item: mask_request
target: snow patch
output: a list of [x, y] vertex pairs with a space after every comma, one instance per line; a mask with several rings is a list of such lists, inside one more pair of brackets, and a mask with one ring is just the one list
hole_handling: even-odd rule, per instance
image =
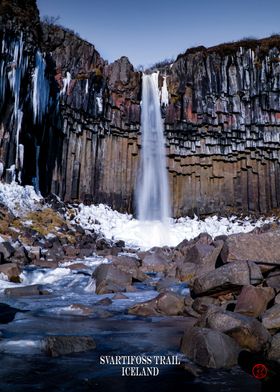
[[31, 211], [37, 210], [42, 208], [42, 197], [36, 193], [32, 186], [21, 186], [15, 182], [10, 183], [12, 184], [7, 184], [0, 182], [0, 203], [4, 204], [16, 217], [22, 216]]

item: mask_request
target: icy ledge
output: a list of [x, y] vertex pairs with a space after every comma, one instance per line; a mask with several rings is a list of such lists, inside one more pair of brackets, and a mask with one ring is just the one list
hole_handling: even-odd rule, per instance
[[87, 206], [80, 204], [76, 211], [76, 215], [72, 222], [80, 224], [84, 229], [93, 229], [102, 233], [107, 238], [115, 240], [124, 240], [127, 246], [147, 249], [156, 246], [175, 246], [185, 239], [189, 240], [196, 237], [202, 232], [206, 232], [213, 237], [220, 235], [227, 235], [237, 233], [245, 233], [251, 231], [255, 228], [274, 221], [275, 218], [266, 219], [262, 218], [256, 221], [252, 221], [249, 217], [243, 219], [239, 219], [235, 216], [228, 218], [219, 218], [216, 216], [209, 217], [204, 220], [200, 220], [196, 217], [192, 218], [187, 217], [174, 220], [171, 218], [169, 224], [165, 225], [158, 221], [150, 222], [141, 222], [135, 219], [130, 214], [122, 214], [114, 210], [103, 204]]

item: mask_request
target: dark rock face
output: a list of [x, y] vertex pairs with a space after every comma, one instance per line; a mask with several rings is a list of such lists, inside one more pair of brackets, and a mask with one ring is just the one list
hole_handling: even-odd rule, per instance
[[229, 45], [212, 48], [208, 50], [202, 49], [187, 52], [176, 60], [171, 69], [171, 74], [167, 79], [168, 88], [171, 101], [167, 108], [166, 121], [166, 130], [170, 148], [169, 152], [170, 160], [169, 168], [173, 178], [173, 192], [181, 215], [194, 209], [198, 210], [200, 213], [234, 208], [239, 210], [264, 212], [279, 205], [279, 191], [275, 185], [279, 178], [279, 155], [278, 148], [280, 115], [279, 110], [279, 38], [267, 40]]
[[[100, 56], [93, 45], [81, 39], [66, 29], [39, 22], [39, 14], [34, 0], [24, 2], [3, 0], [0, 6], [0, 39], [4, 41], [4, 51], [1, 55], [1, 78], [0, 91], [4, 101], [0, 103], [0, 176], [8, 182], [14, 178], [27, 184], [33, 184], [45, 194], [53, 192], [65, 200], [104, 202], [120, 210], [133, 211], [133, 195], [141, 147], [140, 128], [141, 73], [135, 71], [127, 58], [123, 57], [109, 65]], [[227, 45], [209, 49], [199, 48], [179, 56], [172, 66], [160, 72], [159, 83], [162, 88], [165, 73], [170, 103], [164, 108], [169, 179], [173, 201], [173, 216], [197, 213], [202, 214], [215, 212], [240, 211], [266, 212], [280, 205], [279, 168], [280, 85], [279, 36], [271, 39]], [[12, 75], [16, 83], [10, 83], [8, 75]], [[16, 56], [16, 47], [23, 56]]]

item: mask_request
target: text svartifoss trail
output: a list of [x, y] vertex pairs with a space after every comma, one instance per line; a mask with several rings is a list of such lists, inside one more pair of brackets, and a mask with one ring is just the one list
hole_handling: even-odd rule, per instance
[[121, 366], [121, 376], [155, 376], [159, 375], [161, 366], [165, 366], [180, 365], [180, 361], [178, 357], [173, 355], [158, 355], [144, 356], [146, 355], [128, 356], [124, 355], [118, 356], [111, 356], [102, 355], [100, 358], [100, 365], [106, 365]]

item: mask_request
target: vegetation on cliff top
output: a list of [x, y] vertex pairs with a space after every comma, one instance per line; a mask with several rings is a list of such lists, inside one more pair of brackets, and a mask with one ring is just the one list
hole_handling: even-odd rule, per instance
[[259, 48], [259, 56], [265, 56], [271, 48], [276, 47], [280, 48], [280, 34], [272, 34], [271, 36], [262, 39], [258, 39], [253, 37], [244, 37], [243, 39], [231, 42], [221, 44], [211, 47], [207, 48], [203, 46], [193, 47], [188, 49], [183, 53], [178, 55], [177, 60], [182, 57], [186, 55], [194, 54], [200, 52], [207, 54], [214, 53], [224, 56], [235, 54], [237, 50], [241, 47], [247, 49], [254, 49]]

